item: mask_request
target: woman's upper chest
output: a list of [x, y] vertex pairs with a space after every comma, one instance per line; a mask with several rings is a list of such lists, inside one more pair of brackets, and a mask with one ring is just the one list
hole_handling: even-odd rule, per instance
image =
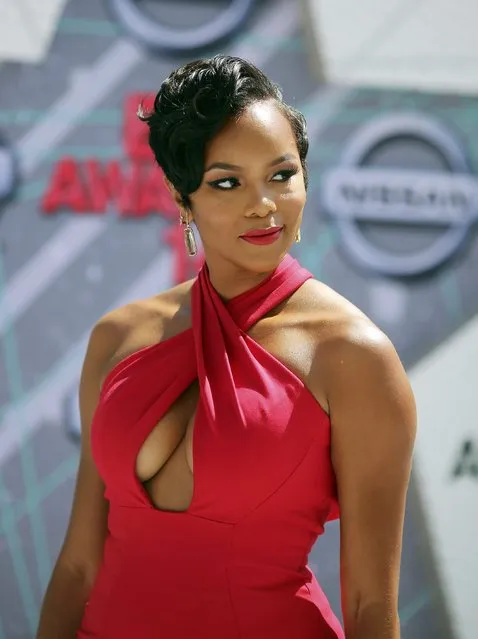
[[[268, 314], [260, 319], [247, 331], [247, 335], [294, 374], [308, 389], [325, 410], [327, 406], [327, 400], [319, 377], [316, 373], [317, 355], [322, 338], [321, 323], [321, 313], [311, 305], [310, 291], [306, 283], [302, 288]], [[167, 309], [161, 304], [161, 299], [145, 321], [138, 323], [123, 342], [110, 362], [109, 371], [134, 353], [153, 345], [167, 342], [192, 329], [193, 320], [189, 296], [185, 296]]]
[[293, 312], [283, 312], [275, 316], [262, 319], [248, 331], [248, 335], [301, 380], [325, 411], [327, 407], [327, 403], [325, 391], [316, 372], [317, 353], [320, 345], [320, 331], [316, 322]]

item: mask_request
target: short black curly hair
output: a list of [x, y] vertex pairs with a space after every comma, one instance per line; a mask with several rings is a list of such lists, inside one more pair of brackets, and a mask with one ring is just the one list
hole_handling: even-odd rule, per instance
[[229, 120], [238, 116], [251, 104], [258, 101], [275, 100], [289, 121], [296, 139], [299, 156], [303, 169], [305, 184], [307, 188], [308, 176], [306, 159], [309, 145], [305, 117], [297, 110], [284, 102], [281, 89], [253, 64], [238, 57], [217, 55], [213, 57], [190, 62], [172, 72], [162, 84], [156, 96], [151, 110], [147, 111], [140, 105], [137, 116], [149, 125], [149, 144], [159, 165], [167, 178], [179, 193], [184, 206], [190, 208], [191, 204], [189, 195], [197, 190], [202, 182], [206, 145]]

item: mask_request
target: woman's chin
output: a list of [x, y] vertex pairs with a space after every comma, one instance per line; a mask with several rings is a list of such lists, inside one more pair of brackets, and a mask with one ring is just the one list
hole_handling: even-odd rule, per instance
[[252, 272], [261, 273], [272, 271], [276, 268], [291, 248], [287, 246], [286, 247], [282, 246], [279, 250], [277, 246], [274, 250], [247, 252], [246, 256], [244, 252], [236, 262], [239, 262], [244, 269]]
[[222, 272], [227, 267], [227, 263], [232, 267], [239, 270], [259, 274], [271, 272], [277, 267], [285, 256], [290, 251], [292, 244], [288, 241], [282, 241], [272, 244], [264, 246], [249, 244], [241, 240], [241, 244], [232, 246], [229, 251], [225, 246], [222, 250], [218, 251], [211, 247], [205, 247], [205, 256], [210, 268], [217, 269]]

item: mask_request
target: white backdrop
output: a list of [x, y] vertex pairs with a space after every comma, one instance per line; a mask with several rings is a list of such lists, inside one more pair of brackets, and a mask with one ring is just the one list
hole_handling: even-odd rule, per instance
[[424, 359], [412, 370], [410, 375], [416, 396], [419, 416], [419, 426], [415, 457], [415, 473], [437, 565], [457, 639], [475, 639], [478, 635], [478, 382], [478, 316]]

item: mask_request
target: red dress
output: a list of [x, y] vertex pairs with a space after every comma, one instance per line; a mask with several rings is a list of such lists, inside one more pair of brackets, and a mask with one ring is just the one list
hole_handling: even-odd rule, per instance
[[[77, 639], [343, 639], [343, 632], [307, 562], [308, 555], [325, 522], [338, 516], [335, 480], [330, 457], [330, 424], [327, 416], [300, 379], [246, 334], [247, 329], [301, 286], [311, 275], [288, 255], [264, 282], [224, 304], [209, 281], [207, 267], [202, 268], [192, 290], [192, 327], [178, 335], [128, 356], [111, 371], [105, 382], [92, 426], [92, 450], [110, 502], [108, 529], [103, 561], [84, 613]], [[200, 396], [193, 434], [194, 464], [194, 495], [187, 512], [158, 511], [135, 474], [135, 461], [144, 440], [172, 404], [197, 377], [200, 382]]]

